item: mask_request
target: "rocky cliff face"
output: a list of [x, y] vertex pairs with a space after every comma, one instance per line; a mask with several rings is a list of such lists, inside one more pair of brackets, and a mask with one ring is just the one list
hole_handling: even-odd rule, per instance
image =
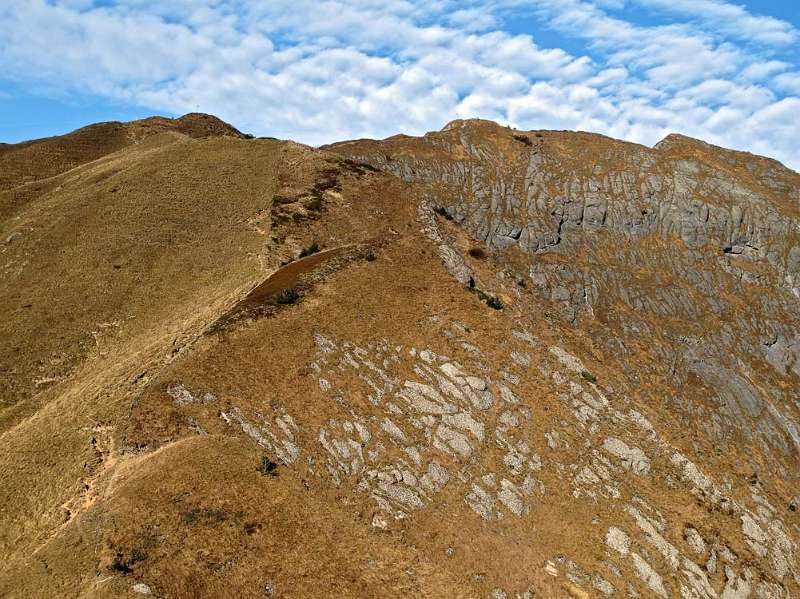
[[606, 325], [604, 342], [610, 355], [624, 359], [627, 345], [643, 339], [661, 365], [646, 375], [662, 377], [674, 389], [669, 398], [687, 417], [698, 408], [683, 396], [691, 376], [707, 387], [704, 397], [718, 405], [705, 419], [706, 432], [722, 440], [731, 433], [749, 438], [755, 427], [761, 440], [781, 456], [800, 451], [800, 429], [783, 415], [782, 405], [793, 404], [792, 395], [780, 391], [789, 373], [800, 374], [798, 303], [800, 299], [800, 176], [773, 161], [722, 149], [681, 136], [671, 135], [652, 149], [590, 134], [553, 132], [523, 133], [506, 130], [488, 122], [458, 121], [424, 138], [338, 144], [335, 149], [423, 187], [427, 200], [491, 251], [523, 253], [524, 271], [516, 274], [542, 298], [554, 302], [570, 323], [596, 319]]
[[800, 176], [772, 161], [672, 135], [652, 149], [586, 133], [514, 131], [483, 121], [458, 121], [425, 136], [345, 142], [318, 150], [271, 140], [248, 140], [220, 125], [202, 140], [192, 131], [140, 136], [128, 146], [43, 181], [20, 174], [1, 195], [2, 234], [5, 340], [0, 348], [8, 392], [0, 419], [0, 472], [13, 483], [0, 492], [0, 594], [11, 596], [225, 596], [262, 597], [343, 596], [788, 598], [800, 595], [800, 402]]

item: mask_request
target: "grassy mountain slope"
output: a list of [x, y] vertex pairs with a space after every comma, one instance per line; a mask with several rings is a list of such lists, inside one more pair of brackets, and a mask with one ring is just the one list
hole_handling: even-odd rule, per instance
[[[0, 596], [44, 596], [275, 597], [574, 597], [611, 596], [790, 597], [800, 592], [797, 563], [798, 384], [795, 214], [800, 198], [798, 175], [770, 161], [671, 136], [654, 150], [589, 134], [511, 131], [483, 121], [458, 122], [424, 137], [348, 142], [317, 150], [289, 142], [245, 139], [230, 127], [197, 116], [120, 126], [148, 133], [121, 139], [115, 125], [84, 148], [85, 132], [48, 142], [60, 158], [25, 158], [0, 195], [0, 372], [0, 473], [8, 483], [0, 489]], [[0, 149], [0, 160], [27, 149]]]

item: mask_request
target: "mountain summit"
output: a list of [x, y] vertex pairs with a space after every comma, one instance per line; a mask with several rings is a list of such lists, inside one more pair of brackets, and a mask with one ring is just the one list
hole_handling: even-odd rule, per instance
[[0, 596], [7, 597], [543, 597], [786, 598], [800, 596], [800, 176], [774, 161], [673, 134], [652, 148], [584, 132], [519, 131], [481, 120], [454, 121], [437, 133], [343, 142], [317, 149], [284, 140], [251, 139], [209, 114], [93, 125], [61, 137], [0, 146], [0, 550]]

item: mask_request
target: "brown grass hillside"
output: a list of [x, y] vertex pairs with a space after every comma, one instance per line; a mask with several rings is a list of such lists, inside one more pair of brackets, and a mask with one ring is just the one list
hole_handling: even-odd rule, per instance
[[348, 142], [321, 149], [270, 139], [249, 139], [211, 116], [94, 125], [62, 137], [0, 148], [0, 438], [0, 594], [4, 597], [590, 597], [791, 597], [800, 592], [797, 562], [800, 435], [793, 333], [798, 333], [790, 204], [798, 192], [797, 175], [773, 163], [678, 139], [657, 150], [587, 134], [512, 131], [487, 122], [460, 121], [426, 136]]

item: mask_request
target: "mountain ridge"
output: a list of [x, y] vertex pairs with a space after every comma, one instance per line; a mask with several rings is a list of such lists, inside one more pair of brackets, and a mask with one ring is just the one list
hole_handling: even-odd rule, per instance
[[770, 161], [674, 135], [659, 150], [587, 133], [512, 130], [487, 121], [461, 121], [423, 136], [342, 142], [318, 148], [247, 136], [205, 114], [173, 120], [150, 119], [41, 142], [42, 152], [9, 158], [15, 147], [0, 150], [0, 278], [0, 391], [0, 472], [9, 483], [0, 490], [0, 595], [20, 596], [301, 597], [330, 593], [339, 596], [574, 597], [793, 597], [800, 591], [797, 563], [800, 451], [800, 229], [800, 175]]

